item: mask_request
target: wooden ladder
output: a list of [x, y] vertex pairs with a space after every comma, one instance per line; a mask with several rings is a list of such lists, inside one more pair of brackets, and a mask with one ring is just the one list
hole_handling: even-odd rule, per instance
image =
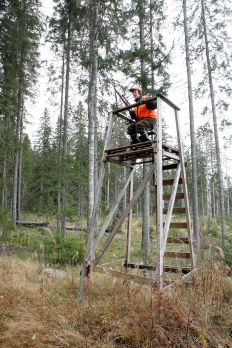
[[[190, 215], [190, 207], [188, 193], [184, 156], [178, 113], [179, 108], [165, 98], [158, 98], [158, 115], [162, 115], [162, 106], [163, 100], [173, 108], [175, 115], [176, 126], [178, 145], [178, 152], [176, 155], [176, 162], [169, 165], [163, 165], [166, 153], [163, 151], [162, 142], [162, 117], [159, 117], [157, 128], [157, 155], [156, 174], [157, 196], [157, 218], [158, 258], [156, 275], [158, 279], [159, 286], [161, 290], [164, 285], [165, 275], [166, 272], [178, 274], [187, 274], [194, 270], [196, 266], [193, 239], [193, 230]], [[177, 214], [185, 217], [179, 221], [175, 219], [176, 214]], [[170, 176], [170, 170], [174, 177], [170, 178], [164, 177], [168, 171]], [[168, 193], [165, 189], [169, 188]]]

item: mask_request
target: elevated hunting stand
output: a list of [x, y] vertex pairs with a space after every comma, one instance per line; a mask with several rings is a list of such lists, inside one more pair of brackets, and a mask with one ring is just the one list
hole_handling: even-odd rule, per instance
[[[99, 183], [90, 226], [90, 232], [85, 259], [82, 272], [82, 280], [92, 272], [98, 272], [125, 279], [130, 279], [142, 284], [151, 284], [161, 289], [166, 285], [164, 274], [171, 272], [181, 278], [195, 270], [195, 257], [193, 245], [193, 234], [190, 216], [190, 211], [184, 157], [178, 114], [179, 108], [166, 97], [160, 93], [151, 99], [157, 100], [157, 136], [155, 140], [114, 149], [110, 149], [113, 119], [117, 116], [130, 122], [123, 112], [130, 109], [133, 105], [116, 110], [110, 114], [108, 128], [107, 126], [103, 158], [99, 178]], [[132, 224], [132, 210], [140, 197], [149, 181], [155, 181], [156, 193], [156, 223], [157, 248], [156, 261], [151, 265], [131, 262]], [[99, 208], [105, 168], [107, 162], [129, 167], [129, 175], [123, 187], [117, 197], [101, 228], [97, 229], [97, 213]], [[116, 234], [127, 218], [127, 231], [125, 251], [125, 259], [98, 265]], [[162, 137], [162, 110], [165, 102], [174, 110], [178, 145], [178, 149], [164, 145]], [[145, 163], [150, 163], [150, 168], [134, 193], [133, 191], [133, 175], [137, 167]], [[129, 200], [125, 209], [116, 221], [110, 231], [107, 231], [121, 200], [127, 190], [129, 194]], [[175, 213], [184, 215], [184, 221], [172, 222]], [[113, 269], [117, 265], [123, 266], [123, 271]], [[103, 242], [103, 237], [106, 231], [109, 232]], [[169, 259], [169, 265], [164, 264], [165, 259]], [[178, 246], [180, 250], [173, 250], [173, 246]], [[168, 244], [172, 249], [167, 251]], [[181, 265], [184, 259], [185, 266]], [[144, 277], [144, 272], [149, 275]], [[166, 194], [168, 186], [170, 190]], [[171, 281], [177, 279], [173, 277]], [[170, 179], [170, 170], [172, 175]], [[176, 202], [178, 206], [174, 206]]]

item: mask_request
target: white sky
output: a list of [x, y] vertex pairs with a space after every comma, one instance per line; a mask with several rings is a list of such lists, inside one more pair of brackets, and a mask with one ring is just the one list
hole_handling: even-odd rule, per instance
[[[169, 91], [168, 96], [176, 105], [180, 107], [180, 123], [183, 127], [181, 131], [183, 136], [183, 140], [185, 144], [190, 144], [189, 133], [189, 121], [188, 100], [188, 96], [186, 75], [185, 56], [180, 50], [180, 44], [184, 39], [183, 33], [170, 30], [167, 35], [169, 39], [167, 42], [167, 47], [170, 47], [174, 37], [178, 44], [173, 51], [173, 62], [170, 69], [172, 86]], [[59, 110], [51, 105], [51, 97], [47, 90], [48, 86], [48, 81], [47, 64], [44, 64], [40, 70], [40, 75], [37, 88], [35, 103], [27, 106], [30, 115], [27, 118], [28, 123], [26, 126], [26, 131], [32, 140], [34, 140], [39, 126], [39, 120], [44, 111], [45, 106], [49, 109], [52, 125], [54, 127], [58, 117]], [[232, 177], [232, 157], [230, 149], [222, 152], [222, 159], [225, 164], [224, 169], [224, 173]], [[195, 128], [201, 124], [199, 123], [205, 123], [208, 118], [204, 118], [200, 115], [202, 104], [202, 100], [198, 100], [194, 102], [195, 122]], [[44, 37], [40, 48], [41, 60], [46, 60], [51, 61], [53, 57], [49, 44], [44, 42]], [[52, 0], [42, 0], [43, 6], [42, 10], [45, 16], [52, 16], [53, 10], [52, 11], [53, 4]], [[170, 125], [170, 132], [172, 133], [174, 122], [174, 114], [169, 112], [168, 108], [165, 112], [165, 117], [166, 123]], [[171, 2], [170, 3], [170, 23], [173, 16]], [[75, 88], [70, 92], [72, 99], [75, 98]], [[231, 134], [231, 129], [229, 129], [223, 133], [227, 136]], [[55, 98], [57, 98], [56, 102], [59, 103], [60, 97], [58, 93]], [[194, 82], [197, 77], [196, 72], [192, 77]], [[220, 147], [223, 148], [223, 143], [221, 138], [220, 141]], [[228, 116], [232, 113], [231, 104]], [[129, 85], [129, 82], [125, 80], [125, 85]], [[232, 122], [232, 118], [230, 115], [230, 119]], [[227, 161], [224, 160], [226, 156]]]

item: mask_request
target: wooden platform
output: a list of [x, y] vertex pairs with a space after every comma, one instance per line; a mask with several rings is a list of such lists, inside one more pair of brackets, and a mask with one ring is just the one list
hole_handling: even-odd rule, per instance
[[[130, 162], [131, 165], [135, 164], [144, 163], [144, 159], [146, 159], [146, 162], [153, 162], [155, 153], [157, 152], [156, 141], [148, 141], [145, 142], [118, 148], [105, 150], [103, 157], [103, 160], [106, 161], [120, 164], [123, 162]], [[165, 145], [162, 146], [163, 152], [163, 160], [174, 160], [178, 162], [180, 160], [179, 153], [178, 149], [173, 148]], [[140, 162], [137, 160], [142, 160]]]

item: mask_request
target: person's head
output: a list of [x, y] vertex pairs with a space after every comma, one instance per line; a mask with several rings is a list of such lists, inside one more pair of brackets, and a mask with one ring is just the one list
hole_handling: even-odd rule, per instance
[[138, 98], [141, 97], [142, 93], [142, 89], [141, 86], [137, 85], [133, 85], [129, 90], [133, 95], [136, 100]]

